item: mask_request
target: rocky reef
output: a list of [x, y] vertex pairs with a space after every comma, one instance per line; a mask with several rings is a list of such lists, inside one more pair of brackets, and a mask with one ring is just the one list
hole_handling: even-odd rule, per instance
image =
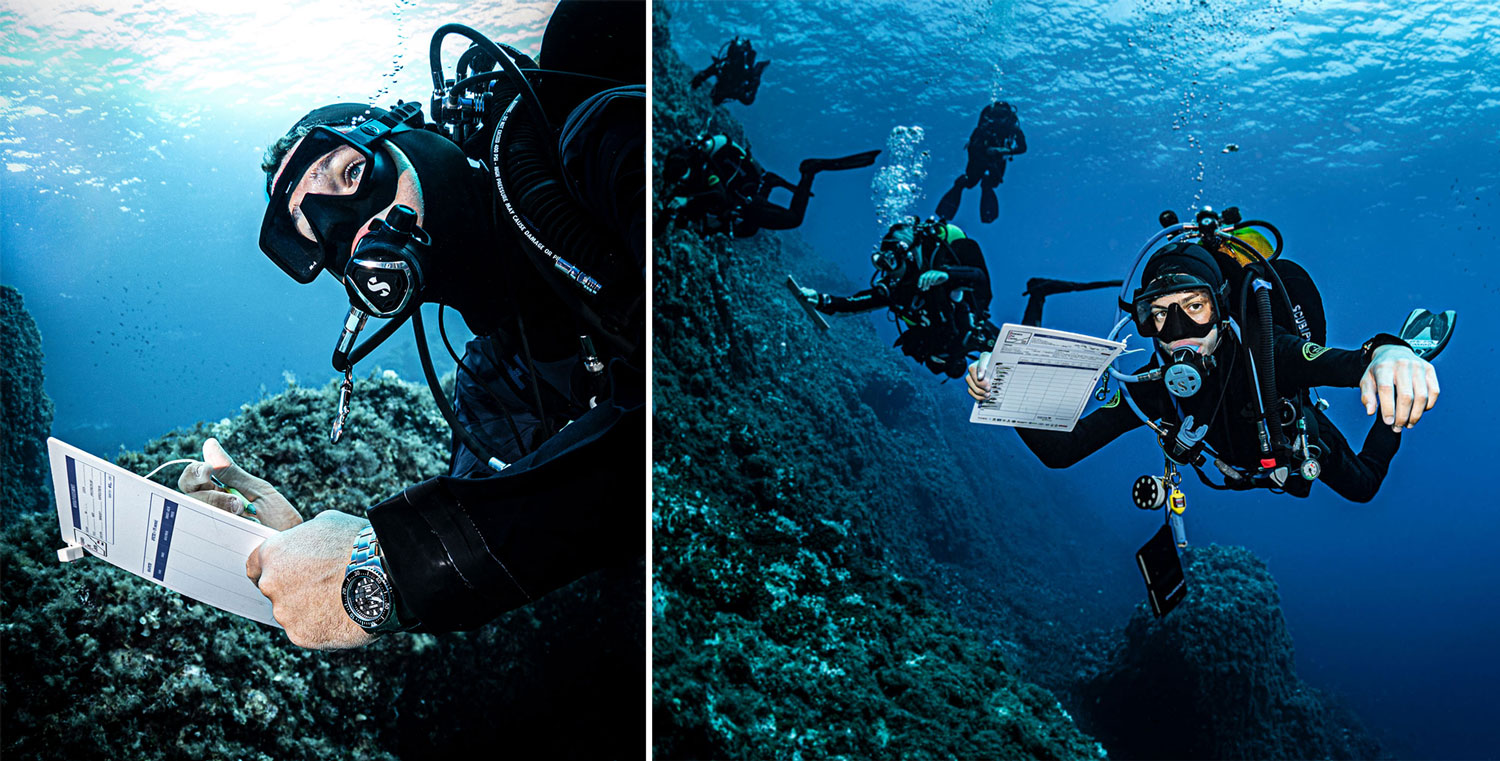
[[[827, 333], [813, 326], [784, 286], [787, 272], [823, 290], [848, 293], [857, 288], [789, 231], [731, 240], [662, 225], [654, 238], [653, 717], [655, 752], [659, 758], [1080, 758], [1108, 754], [1135, 757], [1351, 757], [1378, 747], [1291, 673], [1289, 637], [1270, 645], [1251, 639], [1271, 629], [1200, 611], [1223, 603], [1281, 621], [1276, 599], [1243, 580], [1270, 578], [1248, 551], [1197, 553], [1218, 561], [1189, 563], [1195, 594], [1165, 621], [1183, 621], [1181, 650], [1220, 654], [1240, 672], [1277, 673], [1292, 692], [1205, 690], [1195, 710], [1210, 744], [1127, 730], [1151, 694], [1145, 684], [1108, 676], [1151, 655], [1136, 631], [1151, 629], [1140, 580], [1129, 560], [1135, 543], [1102, 552], [1075, 539], [1100, 507], [1085, 485], [1048, 477], [1014, 437], [967, 422], [965, 397], [881, 342], [867, 318], [837, 318]], [[668, 14], [656, 5], [653, 105], [657, 178], [667, 152], [711, 129], [755, 150], [738, 122], [688, 85], [692, 72], [672, 50]], [[1284, 736], [1254, 744], [1245, 735], [1253, 728]], [[1105, 683], [1118, 685], [1113, 701], [1094, 698]], [[668, 194], [658, 185], [655, 210], [659, 219]], [[1286, 726], [1265, 726], [1266, 717], [1291, 716]]]
[[[0, 549], [0, 638], [3, 642], [4, 682], [0, 694], [0, 753], [8, 758], [271, 759], [490, 757], [500, 748], [519, 757], [575, 758], [638, 757], [645, 745], [640, 687], [645, 677], [644, 561], [596, 573], [468, 634], [388, 636], [361, 650], [317, 653], [292, 646], [281, 631], [206, 607], [94, 558], [59, 565], [57, 518], [49, 501], [44, 512], [21, 515], [8, 522]], [[143, 474], [167, 459], [198, 456], [204, 437], [217, 436], [240, 465], [276, 484], [307, 517], [330, 508], [354, 513], [411, 483], [446, 471], [448, 432], [426, 388], [381, 372], [359, 380], [344, 442], [328, 445], [327, 429], [338, 386], [312, 388], [296, 385], [245, 406], [235, 417], [173, 431], [117, 458], [118, 464]], [[5, 492], [37, 490], [36, 472], [6, 470]], [[180, 468], [172, 467], [157, 478], [172, 486]]]
[[[936, 409], [930, 374], [915, 375], [864, 320], [841, 321], [829, 335], [819, 334], [782, 286], [788, 271], [848, 286], [793, 235], [762, 234], [750, 239], [704, 238], [676, 229], [657, 231], [654, 305], [654, 738], [658, 758], [1097, 757], [1103, 750], [1078, 730], [1053, 696], [1020, 676], [1015, 664], [1047, 637], [1047, 612], [1066, 607], [1068, 596], [1026, 570], [1059, 551], [1052, 546], [1003, 541], [1008, 531], [1032, 532], [1043, 519], [1032, 512], [1001, 517], [988, 507], [1023, 503], [1019, 492], [994, 495], [982, 470], [964, 468], [968, 433]], [[742, 139], [739, 127], [686, 85], [692, 75], [671, 50], [664, 12], [658, 4], [654, 69], [656, 161], [712, 120], [715, 129]], [[1013, 622], [1004, 641], [986, 641], [933, 603], [934, 595], [996, 620]]]
[[1357, 718], [1322, 693], [1303, 683], [1295, 674], [1293, 644], [1281, 612], [1277, 586], [1265, 564], [1244, 548], [1212, 546], [1184, 551], [1184, 569], [1191, 591], [1177, 609], [1158, 621], [1142, 603], [1126, 626], [1110, 659], [1078, 684], [1085, 724], [1117, 758], [1291, 758], [1364, 759], [1383, 757], [1384, 750]]
[[46, 440], [50, 432], [53, 418], [53, 403], [44, 391], [43, 355], [40, 334], [17, 288], [0, 285], [0, 443], [0, 480], [3, 484], [3, 492], [0, 496], [0, 523], [8, 523], [15, 515], [50, 509], [51, 497]]

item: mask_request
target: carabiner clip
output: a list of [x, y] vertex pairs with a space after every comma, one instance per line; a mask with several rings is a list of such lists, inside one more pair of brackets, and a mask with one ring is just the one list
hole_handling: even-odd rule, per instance
[[344, 382], [340, 386], [338, 409], [332, 427], [330, 442], [336, 444], [341, 439], [350, 409], [353, 387], [352, 369], [346, 369]]

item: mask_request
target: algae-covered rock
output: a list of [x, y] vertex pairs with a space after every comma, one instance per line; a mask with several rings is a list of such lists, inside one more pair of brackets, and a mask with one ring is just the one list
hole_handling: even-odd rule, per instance
[[41, 337], [34, 321], [25, 308], [23, 299], [17, 288], [0, 285], [0, 442], [4, 443], [0, 455], [0, 479], [4, 485], [0, 500], [0, 523], [6, 523], [15, 515], [51, 509], [51, 495], [46, 440], [50, 433], [54, 410], [52, 402], [43, 389], [44, 375]]
[[[272, 759], [491, 757], [500, 747], [519, 757], [586, 758], [639, 756], [645, 740], [639, 685], [644, 677], [644, 570], [642, 562], [594, 574], [468, 634], [386, 636], [360, 651], [314, 652], [292, 646], [282, 631], [209, 608], [94, 558], [62, 565], [55, 560], [60, 541], [54, 512], [13, 520], [0, 543], [0, 641], [3, 645], [4, 682], [0, 697], [0, 754], [7, 758]], [[217, 436], [241, 466], [277, 485], [307, 517], [330, 508], [355, 513], [413, 482], [446, 471], [448, 433], [425, 387], [378, 374], [359, 380], [344, 442], [330, 446], [327, 433], [338, 389], [295, 386], [245, 406], [236, 417], [174, 431], [116, 459], [140, 474], [169, 459], [199, 456], [204, 437]], [[157, 480], [174, 486], [180, 466], [164, 470]]]
[[[1050, 695], [1020, 674], [1014, 660], [1045, 637], [1041, 623], [1027, 617], [1061, 606], [1068, 596], [1031, 574], [1029, 559], [1048, 545], [1005, 538], [1032, 532], [1043, 518], [1030, 509], [994, 517], [1022, 499], [983, 488], [994, 476], [960, 457], [968, 433], [936, 404], [931, 375], [914, 376], [905, 358], [878, 339], [866, 318], [839, 320], [828, 334], [817, 332], [784, 287], [787, 272], [855, 289], [791, 234], [765, 233], [739, 240], [660, 228], [655, 239], [653, 391], [654, 395], [653, 718], [657, 758], [1086, 758], [1102, 753]], [[740, 126], [687, 85], [691, 74], [671, 49], [665, 11], [657, 4], [653, 110], [656, 161], [707, 125], [741, 139]], [[933, 602], [938, 596], [1003, 628], [1005, 641], [980, 636]], [[667, 195], [658, 187], [658, 212]]]
[[1382, 757], [1382, 748], [1357, 719], [1318, 691], [1304, 684], [1295, 673], [1293, 644], [1280, 608], [1277, 586], [1264, 563], [1245, 548], [1212, 546], [1186, 550], [1183, 563], [1190, 590], [1181, 605], [1159, 620], [1142, 604], [1127, 624], [1113, 657], [1081, 685], [1086, 723], [1117, 758], [1315, 758], [1354, 759]]

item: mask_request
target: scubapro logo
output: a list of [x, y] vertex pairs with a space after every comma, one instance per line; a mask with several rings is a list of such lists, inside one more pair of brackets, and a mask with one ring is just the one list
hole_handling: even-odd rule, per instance
[[378, 280], [376, 277], [373, 276], [367, 281], [367, 285], [372, 292], [381, 297], [387, 296], [391, 293], [391, 288], [390, 284]]

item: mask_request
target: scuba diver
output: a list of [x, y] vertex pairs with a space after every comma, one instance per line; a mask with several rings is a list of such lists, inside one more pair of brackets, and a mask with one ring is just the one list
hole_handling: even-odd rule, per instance
[[1014, 156], [1025, 153], [1027, 149], [1025, 137], [1018, 125], [1018, 117], [1013, 107], [1005, 101], [995, 101], [982, 110], [978, 123], [965, 146], [968, 153], [966, 168], [940, 200], [935, 215], [950, 220], [957, 215], [963, 191], [981, 183], [981, 200], [980, 217], [982, 223], [991, 223], [999, 216], [998, 200], [994, 188], [1003, 182], [1007, 162]]
[[713, 57], [712, 63], [705, 69], [697, 73], [691, 81], [691, 87], [696, 89], [712, 76], [716, 80], [709, 94], [715, 107], [730, 99], [737, 99], [747, 106], [753, 103], [759, 88], [763, 71], [771, 61], [756, 61], [756, 53], [748, 39], [742, 40], [737, 36], [720, 49], [720, 54]]
[[[671, 187], [663, 228], [678, 219], [697, 224], [703, 234], [730, 233], [735, 237], [750, 237], [761, 229], [786, 230], [801, 226], [812, 191], [812, 184], [818, 172], [856, 169], [871, 166], [881, 151], [874, 150], [834, 159], [806, 159], [799, 164], [800, 180], [795, 185], [773, 172], [766, 171], [739, 145], [722, 134], [703, 137], [694, 144], [675, 149], [669, 153], [663, 175], [664, 183]], [[770, 202], [771, 193], [780, 187], [793, 196], [786, 207]]]
[[[561, 1], [550, 19], [540, 48], [544, 69], [524, 54], [457, 23], [440, 26], [431, 42], [434, 91], [429, 122], [416, 102], [383, 109], [360, 103], [335, 104], [312, 110], [268, 150], [264, 164], [269, 200], [259, 237], [262, 251], [292, 279], [308, 284], [324, 271], [344, 286], [352, 303], [332, 359], [344, 378], [331, 438], [339, 441], [355, 390], [352, 366], [405, 322], [411, 322], [426, 379], [454, 435], [452, 473], [408, 487], [356, 517], [360, 505], [325, 511], [306, 523], [275, 487], [231, 465], [189, 465], [178, 488], [222, 509], [255, 514], [279, 532], [252, 552], [246, 567], [294, 643], [311, 649], [359, 647], [390, 630], [438, 632], [471, 629], [599, 568], [639, 558], [644, 449], [645, 52], [641, 36], [615, 33], [644, 25], [645, 3]], [[458, 363], [456, 402], [450, 405], [432, 366], [420, 305], [435, 302], [444, 345], [443, 310], [454, 308], [476, 336]], [[441, 42], [452, 34], [472, 41], [451, 78], [441, 64]], [[371, 316], [388, 322], [361, 344], [358, 335]]]
[[[1170, 494], [1173, 512], [1183, 512], [1177, 468], [1193, 468], [1206, 485], [1218, 489], [1266, 488], [1305, 497], [1317, 478], [1351, 502], [1368, 502], [1377, 493], [1400, 442], [1399, 432], [1414, 425], [1435, 403], [1440, 390], [1431, 361], [1450, 339], [1457, 315], [1415, 310], [1398, 336], [1380, 333], [1355, 350], [1328, 348], [1321, 297], [1303, 267], [1280, 257], [1282, 241], [1279, 231], [1264, 221], [1242, 221], [1238, 209], [1228, 208], [1221, 215], [1205, 207], [1191, 224], [1179, 224], [1174, 212], [1162, 212], [1163, 229], [1144, 246], [1134, 266], [1142, 271], [1134, 292], [1121, 291], [1120, 307], [1127, 315], [1116, 324], [1111, 341], [1129, 324], [1154, 344], [1153, 358], [1131, 375], [1109, 370], [1124, 387], [1066, 432], [1016, 428], [1021, 440], [1050, 468], [1070, 467], [1127, 431], [1145, 425], [1156, 433], [1165, 457], [1165, 477], [1142, 476], [1132, 493], [1138, 507], [1159, 509]], [[1357, 453], [1312, 397], [1318, 386], [1359, 387], [1367, 414], [1380, 413]], [[971, 396], [983, 403], [990, 389], [987, 354], [969, 368], [966, 380]], [[1203, 471], [1210, 461], [1225, 478], [1217, 485]], [[1277, 239], [1274, 247], [1260, 230], [1267, 230]], [[1108, 380], [1095, 398], [1105, 399]]]
[[981, 247], [954, 225], [942, 220], [923, 221], [913, 218], [890, 226], [872, 257], [875, 268], [870, 287], [845, 298], [822, 293], [810, 288], [800, 288], [799, 295], [805, 302], [824, 314], [857, 313], [889, 308], [900, 332], [893, 345], [935, 373], [960, 378], [970, 353], [985, 351], [992, 347], [999, 330], [989, 321], [990, 278]]
[[[901, 332], [894, 344], [934, 373], [956, 378], [963, 376], [965, 361], [992, 348], [999, 332], [988, 315], [993, 293], [986, 261], [978, 244], [954, 224], [935, 218], [924, 221], [913, 219], [891, 225], [872, 257], [875, 267], [871, 287], [844, 298], [799, 286], [796, 293], [812, 308], [824, 314], [857, 313], [889, 308]], [[1033, 277], [1027, 284], [1026, 324], [1039, 324], [1046, 296], [1062, 293], [1118, 286], [1120, 281], [1082, 283]]]

